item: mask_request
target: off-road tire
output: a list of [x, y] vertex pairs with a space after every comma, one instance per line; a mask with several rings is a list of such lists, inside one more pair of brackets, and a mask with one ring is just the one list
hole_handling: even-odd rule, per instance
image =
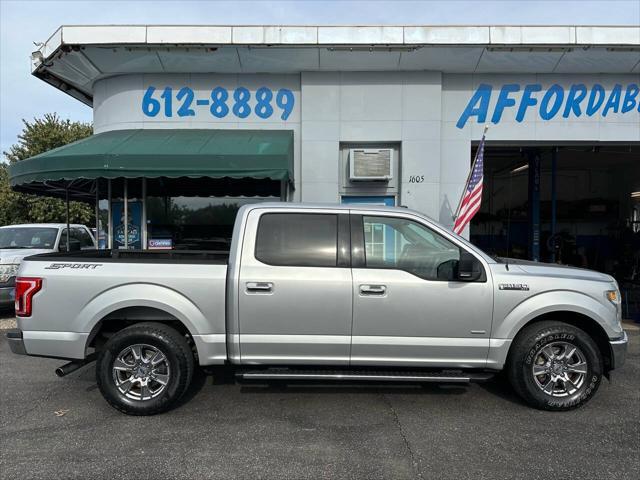
[[[161, 323], [146, 322], [132, 325], [119, 331], [110, 338], [98, 354], [96, 366], [96, 378], [98, 386], [105, 400], [113, 407], [123, 413], [131, 415], [152, 415], [164, 412], [172, 408], [189, 387], [193, 376], [195, 365], [193, 353], [185, 337], [171, 327]], [[113, 370], [114, 362], [119, 354], [128, 347], [138, 344], [145, 344], [158, 349], [166, 358], [170, 373], [166, 386], [158, 396], [147, 400], [133, 399], [127, 397], [117, 388]]]
[[[525, 327], [515, 338], [509, 353], [507, 361], [507, 376], [516, 393], [526, 402], [533, 407], [544, 410], [561, 411], [574, 409], [583, 405], [592, 398], [601, 383], [603, 371], [603, 364], [601, 352], [592, 338], [584, 331], [572, 325], [559, 321], [540, 321]], [[538, 357], [538, 353], [546, 346], [556, 345], [558, 342], [570, 344], [578, 348], [586, 362], [586, 373], [582, 383], [576, 391], [565, 396], [556, 396], [543, 392], [533, 373], [534, 363]]]

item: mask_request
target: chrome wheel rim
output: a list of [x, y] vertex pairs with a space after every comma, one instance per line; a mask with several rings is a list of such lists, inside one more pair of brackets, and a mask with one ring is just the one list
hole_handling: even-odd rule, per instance
[[117, 355], [112, 367], [113, 379], [119, 392], [130, 399], [138, 401], [145, 401], [155, 398], [163, 392], [170, 380], [170, 367], [166, 355], [156, 347], [146, 344], [135, 344], [125, 348]]
[[572, 395], [580, 389], [585, 382], [588, 366], [584, 353], [576, 346], [567, 342], [553, 342], [544, 346], [535, 354], [532, 369], [532, 375], [537, 386], [546, 394], [553, 397], [563, 397]]

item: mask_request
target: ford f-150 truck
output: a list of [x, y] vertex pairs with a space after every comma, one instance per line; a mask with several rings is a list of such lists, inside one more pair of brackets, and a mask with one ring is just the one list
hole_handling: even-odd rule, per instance
[[238, 212], [229, 253], [176, 251], [99, 251], [36, 255], [23, 261], [16, 284], [16, 310], [18, 329], [7, 334], [13, 353], [73, 360], [56, 371], [61, 376], [95, 359], [97, 383], [107, 402], [124, 413], [140, 415], [159, 413], [172, 407], [188, 388], [195, 368], [217, 366], [244, 381], [340, 381], [468, 382], [485, 380], [504, 369], [515, 391], [533, 407], [550, 410], [566, 410], [582, 405], [594, 395], [604, 375], [624, 364], [628, 339], [621, 325], [620, 293], [615, 279], [603, 273], [555, 265], [491, 258], [461, 237], [419, 213], [402, 208], [355, 206], [321, 206], [285, 203], [262, 203], [242, 207]]

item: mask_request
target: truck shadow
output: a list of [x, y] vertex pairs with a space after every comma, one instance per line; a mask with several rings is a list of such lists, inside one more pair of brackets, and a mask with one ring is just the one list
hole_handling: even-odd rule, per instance
[[[470, 394], [471, 384], [455, 384], [437, 383], [413, 384], [363, 383], [349, 383], [341, 382], [316, 384], [312, 383], [297, 383], [271, 382], [267, 384], [261, 383], [241, 383], [240, 393], [263, 394], [286, 393], [309, 393], [330, 395], [335, 394], [391, 394], [414, 395], [443, 395], [441, 396]], [[521, 406], [526, 406], [525, 402], [520, 399], [514, 392], [506, 379], [499, 376], [486, 382], [477, 383], [478, 387], [486, 392], [503, 400]]]
[[498, 375], [487, 382], [483, 382], [478, 384], [481, 388], [492, 395], [500, 398], [514, 404], [521, 406], [527, 406], [527, 404], [516, 394], [506, 378], [502, 375]]
[[[239, 382], [241, 394], [255, 394], [272, 395], [276, 393], [302, 394], [309, 393], [327, 395], [352, 394], [364, 394], [438, 395], [445, 396], [470, 394], [471, 384], [423, 383], [397, 383], [391, 384], [383, 382], [328, 382], [324, 381], [315, 383], [311, 382], [302, 383], [298, 382], [272, 381], [267, 383]], [[213, 387], [225, 385], [232, 385], [236, 383], [231, 375], [223, 377], [219, 374], [213, 374], [197, 367], [194, 372], [192, 381], [188, 389], [175, 406], [175, 409], [188, 403], [202, 391], [207, 384]], [[515, 393], [506, 379], [499, 375], [489, 381], [477, 383], [478, 387], [488, 393], [501, 399], [520, 406], [527, 406]], [[83, 367], [75, 374], [70, 374], [78, 381], [89, 383], [85, 391], [96, 390], [94, 366], [92, 362], [90, 367]]]
[[187, 390], [183, 395], [178, 401], [173, 408], [178, 408], [189, 402], [191, 400], [201, 391], [206, 384], [208, 378], [212, 377], [209, 375], [200, 368], [196, 367], [194, 371], [191, 384]]

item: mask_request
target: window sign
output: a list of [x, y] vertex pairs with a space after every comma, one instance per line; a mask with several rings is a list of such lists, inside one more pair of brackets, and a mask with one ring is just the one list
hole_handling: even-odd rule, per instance
[[161, 239], [148, 239], [148, 249], [153, 250], [169, 250], [173, 247], [171, 238], [165, 238]]
[[[127, 227], [128, 237], [128, 249], [142, 249], [142, 233], [141, 229], [142, 209], [142, 202], [138, 201], [128, 201], [128, 223]], [[114, 249], [121, 249], [125, 247], [124, 208], [124, 202], [120, 201], [112, 201], [113, 221], [113, 229], [114, 233], [113, 242]]]

